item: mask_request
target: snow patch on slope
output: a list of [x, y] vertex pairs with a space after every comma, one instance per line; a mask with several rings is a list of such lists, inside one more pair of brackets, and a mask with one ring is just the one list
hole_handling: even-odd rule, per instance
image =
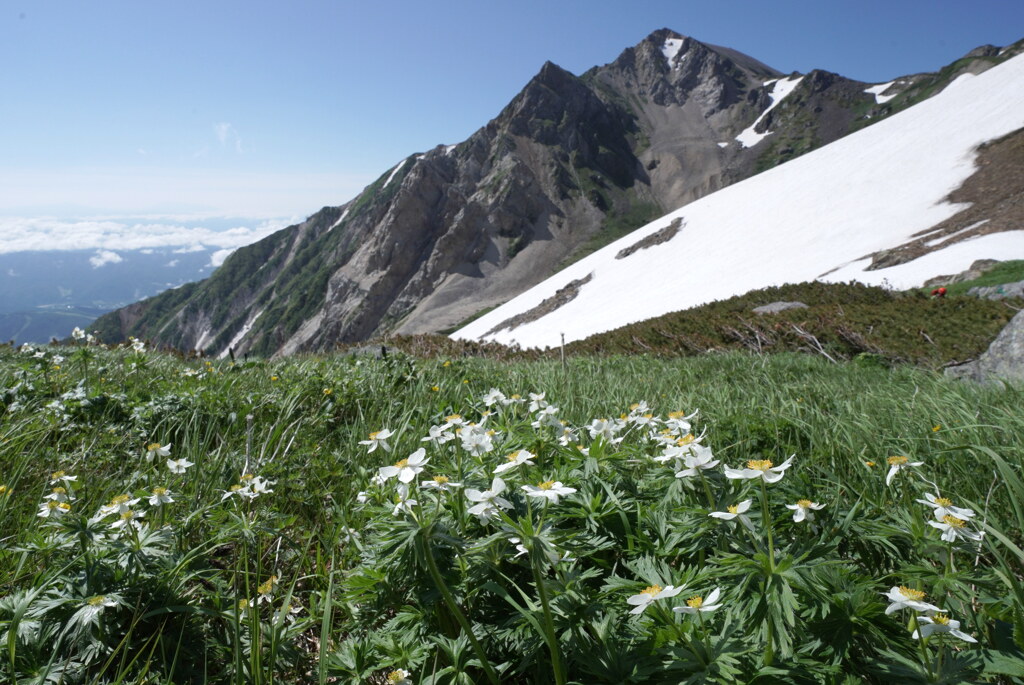
[[[558, 346], [561, 332], [570, 341], [660, 315], [774, 285], [815, 280], [825, 271], [830, 281], [887, 282], [897, 288], [918, 287], [926, 278], [965, 269], [974, 259], [993, 257], [1008, 259], [1024, 257], [1024, 231], [993, 234], [953, 245], [908, 263], [877, 271], [864, 271], [870, 254], [899, 246], [964, 209], [943, 200], [975, 171], [976, 146], [1024, 127], [1024, 56], [1018, 56], [977, 75], [963, 75], [939, 94], [843, 139], [693, 202], [590, 255], [456, 332], [453, 337], [493, 341], [530, 347]], [[591, 272], [595, 274], [574, 299], [539, 319], [488, 336], [493, 327], [540, 304], [567, 284]], [[684, 218], [687, 228], [671, 241], [637, 252], [625, 260], [614, 260], [617, 252], [666, 227], [675, 218]]]
[[670, 69], [674, 67], [674, 61], [682, 46], [684, 40], [676, 38], [668, 38], [665, 42], [661, 49]]
[[799, 76], [791, 79], [782, 79], [764, 82], [765, 87], [774, 83], [769, 94], [772, 101], [751, 126], [736, 136], [736, 140], [744, 147], [752, 147], [772, 132], [757, 133], [755, 129], [768, 113], [773, 109], [799, 84], [803, 77]]
[[229, 354], [229, 350], [237, 346], [240, 341], [249, 333], [257, 319], [261, 316], [264, 310], [260, 310], [251, 317], [228, 344], [225, 348], [218, 356], [220, 359], [226, 358]]
[[890, 82], [869, 87], [863, 91], [863, 92], [873, 95], [877, 104], [883, 104], [894, 98], [898, 93], [890, 95], [883, 95], [881, 94], [895, 83], [895, 81], [890, 81]]

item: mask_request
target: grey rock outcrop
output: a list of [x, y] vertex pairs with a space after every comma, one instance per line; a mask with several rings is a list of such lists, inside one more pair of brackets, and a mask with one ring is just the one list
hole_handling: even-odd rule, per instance
[[988, 286], [978, 286], [968, 289], [967, 294], [986, 299], [999, 300], [1009, 298], [1024, 298], [1024, 281], [1019, 281], [1000, 285]]
[[950, 377], [965, 379], [986, 383], [1001, 379], [1013, 382], [1024, 382], [1024, 311], [1021, 311], [1006, 325], [984, 354], [975, 361], [946, 369], [945, 374]]
[[757, 307], [751, 310], [752, 312], [760, 315], [769, 314], [775, 314], [784, 311], [794, 309], [808, 308], [807, 304], [800, 302], [787, 302], [780, 301]]

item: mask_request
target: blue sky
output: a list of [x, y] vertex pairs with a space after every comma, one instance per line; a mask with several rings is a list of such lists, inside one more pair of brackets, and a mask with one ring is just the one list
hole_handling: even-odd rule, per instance
[[702, 41], [734, 48], [785, 72], [822, 68], [873, 83], [908, 73], [935, 70], [982, 43], [1004, 45], [1024, 37], [1024, 3], [1019, 0], [842, 2], [714, 0], [573, 1], [383, 0], [379, 2], [226, 0], [164, 2], [3, 0], [0, 10], [0, 213], [0, 234], [29, 230], [40, 217], [61, 220], [150, 216], [152, 221], [197, 222], [201, 217], [300, 218], [326, 205], [342, 204], [408, 154], [464, 139], [498, 113], [548, 59], [575, 73], [609, 61], [656, 29], [667, 27]]

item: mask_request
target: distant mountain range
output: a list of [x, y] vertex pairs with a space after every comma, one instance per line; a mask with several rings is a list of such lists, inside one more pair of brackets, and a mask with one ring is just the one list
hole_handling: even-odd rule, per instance
[[[548, 62], [496, 118], [458, 145], [442, 146], [404, 159], [344, 206], [323, 208], [308, 219], [235, 252], [209, 279], [177, 288], [106, 315], [94, 325], [109, 342], [131, 335], [220, 356], [228, 352], [273, 355], [325, 349], [378, 335], [452, 330], [483, 314], [482, 322], [508, 316], [490, 311], [644, 224], [644, 246], [634, 241], [633, 250], [676, 242], [675, 235], [692, 230], [678, 211], [662, 222], [660, 216], [880, 122], [942, 91], [964, 73], [981, 73], [1021, 52], [1021, 42], [1009, 48], [982, 47], [934, 74], [909, 75], [886, 84], [865, 84], [825, 71], [786, 75], [732, 49], [711, 46], [663, 28], [624, 52], [613, 62], [576, 76]], [[721, 245], [784, 242], [790, 235], [735, 233], [727, 221], [719, 230], [708, 220]], [[736, 194], [720, 211], [729, 213], [751, 198]], [[495, 335], [481, 323], [459, 335]], [[786, 186], [779, 193], [807, 194], [809, 187]], [[757, 218], [757, 207], [743, 206], [743, 216]], [[814, 277], [827, 269], [827, 261], [811, 268]], [[591, 287], [572, 278], [576, 292]], [[662, 287], [673, 289], [671, 273]]]

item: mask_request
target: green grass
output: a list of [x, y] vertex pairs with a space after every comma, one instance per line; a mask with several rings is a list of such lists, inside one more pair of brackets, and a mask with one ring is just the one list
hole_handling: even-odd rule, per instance
[[[965, 385], [921, 368], [860, 363], [832, 364], [819, 355], [722, 353], [682, 359], [641, 356], [587, 357], [507, 363], [480, 359], [420, 360], [395, 353], [381, 361], [335, 356], [233, 364], [92, 348], [44, 348], [39, 355], [0, 348], [0, 614], [0, 682], [48, 677], [70, 683], [217, 682], [378, 682], [397, 669], [412, 671], [414, 682], [735, 682], [792, 680], [799, 682], [991, 681], [1021, 669], [1022, 567], [1024, 426], [1020, 388]], [[692, 429], [728, 468], [765, 458], [777, 465], [796, 454], [782, 481], [766, 487], [725, 478], [720, 465], [701, 479], [681, 478], [653, 459], [666, 449], [646, 434], [641, 399], [663, 423], [672, 411], [701, 409]], [[428, 461], [420, 479], [441, 475], [481, 491], [492, 486], [492, 471], [510, 452], [529, 450], [536, 464], [505, 472], [506, 517], [480, 523], [461, 492], [415, 491], [416, 505], [399, 509], [394, 479], [375, 486], [372, 476], [423, 446]], [[887, 616], [883, 594], [899, 584], [921, 589], [980, 642], [975, 646], [941, 634], [919, 644], [905, 627], [909, 609]], [[977, 511], [968, 528], [988, 530], [983, 546], [964, 540], [948, 546], [928, 522], [932, 510], [916, 501], [930, 492]], [[491, 450], [475, 456], [457, 438], [440, 446], [420, 440], [455, 412], [494, 431]], [[121, 533], [99, 509], [124, 493], [147, 526]], [[686, 588], [633, 616], [626, 599], [653, 584]], [[526, 496], [520, 486], [556, 479], [577, 490], [556, 504]], [[591, 420], [629, 415], [621, 444], [590, 437]], [[723, 608], [697, 617], [670, 611], [719, 586]], [[56, 519], [37, 516], [54, 486], [72, 491], [71, 513]], [[706, 515], [749, 498], [752, 532]], [[149, 443], [171, 444], [171, 457], [195, 463], [182, 475], [145, 456]], [[813, 524], [794, 522], [786, 505], [803, 498], [824, 504]], [[528, 406], [528, 393], [544, 392], [561, 423], [544, 424]], [[527, 398], [520, 404], [485, 406], [482, 399], [492, 387]], [[361, 441], [382, 428], [394, 431], [388, 446], [369, 453]], [[888, 456], [919, 462], [885, 485]], [[273, 489], [250, 499], [228, 494], [262, 479]], [[147, 503], [154, 487], [168, 487], [175, 502], [159, 509]], [[50, 484], [59, 469], [78, 480]]]

